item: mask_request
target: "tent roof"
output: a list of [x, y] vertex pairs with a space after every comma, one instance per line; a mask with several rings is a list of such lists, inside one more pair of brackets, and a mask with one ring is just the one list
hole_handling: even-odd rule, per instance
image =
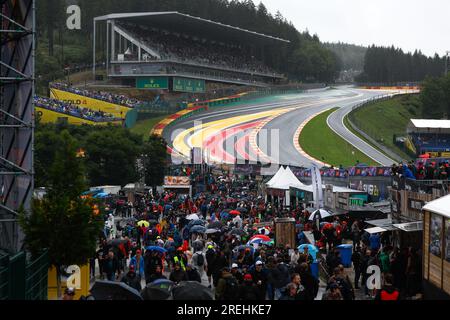
[[440, 120], [420, 119], [411, 119], [412, 124], [417, 128], [433, 128], [450, 129], [450, 120]]
[[289, 190], [290, 187], [294, 187], [299, 188], [303, 186], [304, 186], [293, 173], [289, 167], [287, 167], [282, 173], [277, 176], [277, 175], [280, 171], [273, 177], [277, 179], [271, 179], [267, 185], [269, 188], [276, 189]]
[[275, 183], [284, 172], [285, 170], [283, 166], [281, 166], [274, 176], [265, 184], [269, 187]]
[[430, 202], [426, 204], [423, 208], [423, 210], [424, 210], [444, 216], [448, 218], [450, 218], [450, 195], [446, 195], [448, 196], [445, 196]]

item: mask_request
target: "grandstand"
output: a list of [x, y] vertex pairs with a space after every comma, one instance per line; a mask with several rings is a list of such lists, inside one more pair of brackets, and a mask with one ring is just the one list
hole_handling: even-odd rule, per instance
[[112, 14], [94, 18], [94, 63], [93, 72], [95, 77], [97, 29], [101, 26], [96, 23], [106, 22], [106, 60], [107, 76], [119, 83], [143, 89], [160, 89], [181, 92], [205, 92], [205, 81], [261, 87], [284, 83], [286, 78], [263, 63], [265, 47], [286, 45], [290, 41], [176, 12], [148, 12], [146, 13], [132, 13]]
[[416, 150], [417, 155], [421, 155], [427, 153], [434, 157], [441, 157], [445, 158], [450, 157], [450, 120], [440, 120], [418, 119], [411, 119], [411, 120], [407, 128], [408, 137], [414, 146]]

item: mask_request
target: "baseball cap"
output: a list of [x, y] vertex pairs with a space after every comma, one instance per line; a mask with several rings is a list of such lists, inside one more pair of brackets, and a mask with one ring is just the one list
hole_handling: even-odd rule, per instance
[[263, 262], [259, 260], [255, 263], [256, 267], [258, 265], [262, 265], [263, 263]]
[[208, 248], [209, 249], [213, 249], [213, 246], [212, 245], [208, 245], [207, 249]]
[[252, 277], [252, 275], [250, 274], [245, 274], [244, 279], [245, 280], [253, 280]]
[[233, 263], [231, 268], [233, 269], [234, 268], [238, 268], [238, 265], [235, 263]]

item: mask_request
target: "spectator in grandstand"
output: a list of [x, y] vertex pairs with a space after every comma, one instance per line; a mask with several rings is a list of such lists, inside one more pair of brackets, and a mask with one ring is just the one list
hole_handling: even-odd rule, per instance
[[89, 90], [76, 88], [64, 83], [51, 83], [53, 88], [59, 89], [80, 95], [108, 102], [133, 108], [143, 103], [136, 99], [127, 97], [124, 95], [120, 95], [102, 91], [91, 91]]
[[81, 108], [77, 105], [66, 102], [59, 100], [48, 98], [36, 96], [34, 98], [34, 104], [39, 107], [62, 113], [89, 120], [98, 122], [115, 121], [122, 120], [115, 117], [111, 114], [106, 113], [100, 110], [96, 111], [88, 108]]

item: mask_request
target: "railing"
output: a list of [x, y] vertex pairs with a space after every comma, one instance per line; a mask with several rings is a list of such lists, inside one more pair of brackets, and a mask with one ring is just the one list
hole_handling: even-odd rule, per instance
[[49, 264], [48, 251], [44, 250], [42, 254], [38, 258], [31, 262], [27, 261], [26, 254], [25, 252], [21, 252], [11, 257], [6, 254], [0, 257], [0, 300], [47, 300], [48, 282], [48, 272]]

